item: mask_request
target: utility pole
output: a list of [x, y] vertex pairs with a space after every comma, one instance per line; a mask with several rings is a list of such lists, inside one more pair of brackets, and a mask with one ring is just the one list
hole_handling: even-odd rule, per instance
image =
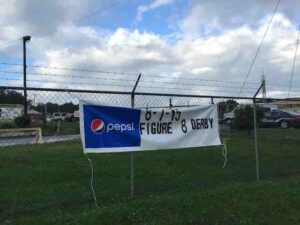
[[265, 76], [263, 73], [262, 78], [262, 91], [263, 99], [263, 103], [266, 103], [266, 83]]
[[26, 42], [29, 42], [31, 38], [31, 36], [25, 36], [22, 38], [23, 42], [23, 80], [24, 96], [24, 116], [27, 116], [27, 92], [26, 75], [26, 68], [27, 70], [26, 65]]

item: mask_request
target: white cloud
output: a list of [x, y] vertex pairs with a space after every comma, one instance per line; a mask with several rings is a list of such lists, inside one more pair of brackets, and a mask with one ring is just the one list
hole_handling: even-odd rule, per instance
[[[58, 10], [57, 20], [50, 22], [49, 26], [57, 30], [53, 35], [39, 38], [34, 36], [28, 46], [28, 54], [31, 58], [33, 64], [50, 66], [131, 73], [144, 73], [139, 90], [144, 91], [172, 92], [210, 94], [237, 95], [239, 83], [227, 83], [232, 88], [221, 88], [219, 83], [189, 80], [175, 80], [171, 77], [208, 79], [213, 80], [224, 80], [236, 82], [242, 82], [250, 65], [269, 18], [265, 15], [256, 17], [255, 24], [244, 22], [240, 13], [229, 18], [225, 17], [235, 10], [224, 7], [219, 9], [217, 4], [204, 3], [199, 5], [180, 21], [181, 28], [180, 35], [170, 39], [172, 34], [163, 35], [124, 28], [118, 28], [114, 30], [106, 30], [86, 25], [82, 26], [70, 23], [72, 19], [83, 13], [77, 8], [85, 3], [70, 5], [75, 10], [73, 15], [64, 15], [64, 10]], [[297, 26], [291, 15], [287, 16], [283, 13], [277, 13], [249, 79], [250, 82], [260, 82], [262, 71], [266, 74], [267, 84], [288, 85], [290, 76], [295, 47], [295, 41], [297, 34]], [[103, 79], [94, 79], [89, 77], [124, 79], [130, 80], [137, 78], [132, 76], [97, 73], [89, 73], [49, 69], [39, 69], [35, 72], [65, 75], [61, 77], [55, 76], [30, 77], [37, 79], [56, 81], [60, 83], [31, 83], [37, 86], [79, 88], [121, 90], [131, 90], [134, 81], [110, 81]], [[23, 35], [29, 28], [41, 32], [47, 29], [32, 16], [23, 27], [19, 13], [23, 6], [16, 6], [16, 1], [9, 1], [4, 8], [0, 9], [0, 31], [5, 33], [0, 39], [0, 44], [6, 40]], [[141, 16], [147, 11], [172, 1], [153, 1], [146, 9], [141, 9]], [[16, 48], [12, 46], [5, 49], [5, 54], [14, 57], [21, 52], [21, 45]], [[300, 86], [299, 70], [300, 64], [296, 64], [294, 86]], [[264, 9], [273, 6], [274, 1], [267, 1], [264, 6], [258, 5]], [[163, 75], [167, 78], [160, 79], [147, 76], [147, 74]], [[245, 91], [255, 93], [255, 85]], [[11, 16], [15, 21], [9, 21], [4, 18]], [[246, 1], [244, 8], [249, 7], [250, 1]], [[216, 9], [220, 15], [210, 14]], [[250, 15], [245, 8], [244, 13], [246, 17]], [[163, 84], [164, 80], [174, 84]], [[115, 85], [129, 85], [128, 88]], [[81, 79], [73, 75], [87, 77]], [[47, 18], [54, 16], [49, 12]], [[185, 85], [177, 85], [181, 82], [185, 82]], [[274, 90], [269, 90], [275, 93], [279, 93]], [[247, 93], [248, 97], [253, 94]], [[239, 4], [237, 9], [243, 5]], [[220, 28], [220, 32], [215, 31]]]
[[[139, 90], [173, 92], [173, 88], [178, 87], [180, 92], [195, 93], [197, 88], [201, 93], [212, 94], [219, 93], [237, 95], [239, 84], [229, 83], [230, 88], [221, 88], [213, 82], [207, 82], [175, 80], [176, 83], [185, 81], [186, 85], [151, 83], [151, 81], [162, 81], [174, 82], [170, 76], [185, 78], [196, 78], [214, 80], [224, 80], [238, 82], [243, 81], [264, 30], [265, 23], [256, 29], [245, 26], [231, 29], [219, 35], [189, 39], [182, 39], [173, 43], [168, 43], [168, 38], [155, 34], [136, 30], [118, 29], [114, 32], [105, 34], [95, 30], [83, 29], [80, 35], [90, 37], [94, 40], [94, 44], [83, 46], [78, 49], [76, 45], [64, 49], [48, 50], [44, 64], [54, 66], [133, 73], [143, 72], [142, 86], [150, 86], [151, 88]], [[288, 85], [294, 51], [294, 43], [297, 32], [296, 27], [292, 25], [288, 19], [278, 13], [275, 18], [273, 26], [267, 38], [257, 61], [249, 78], [248, 82], [260, 82], [263, 69], [269, 83], [284, 86]], [[109, 82], [95, 79], [85, 80], [76, 79], [77, 82], [91, 82], [103, 84], [103, 89], [107, 84], [128, 85], [133, 85], [134, 82], [119, 82], [113, 81]], [[162, 79], [147, 77], [147, 74], [156, 74], [165, 75], [170, 78]], [[258, 85], [254, 86], [246, 86], [245, 92], [254, 92]], [[98, 76], [122, 78], [116, 75], [93, 74]], [[67, 78], [63, 77], [65, 81], [74, 81], [73, 77]], [[300, 84], [300, 80], [295, 75], [295, 84]], [[111, 86], [112, 90], [119, 90], [119, 87]], [[135, 79], [135, 77], [124, 76], [128, 79]], [[99, 37], [89, 34], [99, 33]], [[78, 73], [84, 76], [90, 76], [85, 73]], [[210, 86], [208, 92], [205, 86]], [[300, 69], [298, 64], [296, 71]], [[249, 97], [252, 93], [246, 93]], [[181, 90], [183, 87], [187, 91]]]
[[140, 22], [141, 22], [143, 18], [143, 14], [147, 12], [148, 11], [153, 10], [162, 6], [167, 5], [173, 2], [175, 0], [154, 0], [151, 4], [147, 5], [142, 5], [138, 7], [138, 12], [136, 18], [137, 21]]

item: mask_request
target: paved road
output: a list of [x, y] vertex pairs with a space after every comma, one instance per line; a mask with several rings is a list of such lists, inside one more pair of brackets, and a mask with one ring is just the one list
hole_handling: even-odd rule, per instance
[[[5, 138], [0, 138], [0, 147], [8, 146], [12, 146], [24, 144], [34, 144], [35, 142], [35, 136], [31, 136], [33, 137], [23, 137]], [[46, 136], [42, 138], [42, 143], [50, 143], [64, 141], [78, 140], [80, 139], [80, 135], [79, 134], [77, 135], [70, 135], [52, 136]]]

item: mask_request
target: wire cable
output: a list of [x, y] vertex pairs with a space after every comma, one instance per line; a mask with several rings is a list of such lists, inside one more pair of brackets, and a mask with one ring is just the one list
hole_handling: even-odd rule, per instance
[[[74, 24], [77, 24], [83, 22], [83, 21], [88, 19], [94, 16], [107, 10], [117, 6], [126, 1], [124, 0], [120, 0], [122, 1], [117, 1], [105, 7], [101, 8], [97, 10], [92, 13], [85, 16], [83, 16], [83, 17], [73, 21]], [[37, 37], [35, 38], [37, 38], [41, 39], [40, 38], [54, 34], [56, 31], [57, 30], [54, 30], [50, 31], [44, 34]]]
[[88, 154], [84, 154], [88, 161], [89, 161], [91, 169], [91, 177], [90, 184], [94, 200], [96, 208], [100, 209], [98, 208], [100, 208], [97, 202], [97, 200], [94, 187], [94, 173], [92, 161], [87, 155]]
[[222, 148], [222, 154], [224, 158], [223, 168], [225, 168], [225, 167], [227, 163], [227, 150], [226, 139], [223, 139]]
[[299, 42], [300, 28], [299, 26], [298, 31], [296, 46], [295, 53], [293, 63], [291, 76], [290, 81], [288, 94], [288, 98], [290, 97], [290, 93], [292, 85], [293, 78], [294, 74], [295, 67], [297, 55]]
[[256, 52], [249, 69], [247, 73], [244, 81], [242, 86], [240, 90], [240, 94], [239, 95], [241, 94], [244, 88], [246, 82], [249, 76], [256, 61], [256, 59], [258, 56], [258, 54], [261, 48], [265, 38], [267, 34], [272, 23], [274, 17], [279, 5], [281, 0], [278, 0], [275, 8], [272, 15], [270, 20], [265, 31], [261, 41]]

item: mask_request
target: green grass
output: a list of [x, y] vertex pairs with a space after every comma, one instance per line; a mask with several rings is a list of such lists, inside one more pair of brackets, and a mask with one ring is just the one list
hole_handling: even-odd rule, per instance
[[62, 135], [66, 135], [79, 134], [79, 122], [62, 122], [60, 123], [59, 132], [58, 131], [58, 122], [51, 121], [46, 123], [47, 124], [35, 125], [32, 127], [41, 127], [43, 136]]
[[[32, 124], [28, 127], [40, 127], [42, 130], [42, 134], [43, 136], [62, 135], [68, 135], [79, 134], [79, 123], [78, 121], [74, 122], [61, 122], [59, 126], [59, 132], [58, 129], [58, 122], [50, 121], [50, 122], [39, 124]], [[17, 128], [17, 125], [13, 122], [2, 122], [4, 123], [0, 123], [0, 129], [10, 129]]]
[[237, 132], [227, 133], [222, 136], [227, 137], [228, 159], [227, 166], [223, 169], [223, 159], [220, 147], [211, 147], [207, 148], [142, 152], [136, 154], [136, 195], [134, 199], [129, 200], [130, 153], [100, 154], [94, 154], [90, 155], [94, 165], [96, 194], [98, 199], [99, 209], [95, 208], [89, 184], [90, 180], [90, 169], [88, 161], [83, 155], [80, 142], [65, 142], [52, 144], [34, 145], [0, 148], [0, 224], [22, 224], [27, 225], [56, 224], [168, 224], [259, 224], [263, 225], [276, 224], [300, 224], [300, 130], [261, 129], [259, 137], [260, 165], [262, 179], [259, 183], [255, 181], [255, 159], [252, 136], [248, 136], [246, 132]]

